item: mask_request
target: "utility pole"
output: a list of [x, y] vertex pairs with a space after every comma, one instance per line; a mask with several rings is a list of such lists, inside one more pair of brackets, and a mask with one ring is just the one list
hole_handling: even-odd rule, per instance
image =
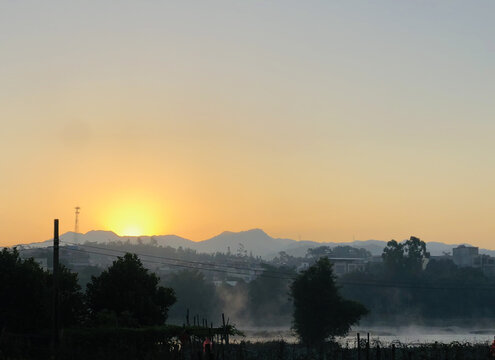
[[60, 319], [59, 312], [59, 219], [55, 219], [54, 222], [53, 252], [53, 298], [52, 321], [52, 350], [54, 359], [58, 359], [59, 337], [59, 323]]

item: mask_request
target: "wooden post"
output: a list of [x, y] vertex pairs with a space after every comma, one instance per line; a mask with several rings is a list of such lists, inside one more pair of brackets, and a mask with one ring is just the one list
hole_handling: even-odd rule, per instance
[[366, 360], [370, 360], [370, 334], [368, 331], [367, 335], [366, 350]]
[[54, 359], [58, 359], [58, 351], [60, 339], [59, 336], [60, 333], [59, 328], [60, 324], [59, 305], [59, 242], [59, 220], [55, 218], [54, 223], [53, 253], [53, 288], [52, 329], [52, 339], [53, 355]]
[[360, 360], [360, 334], [358, 331], [357, 336], [357, 359]]
[[395, 360], [395, 344], [392, 344], [392, 360]]
[[225, 340], [225, 344], [222, 345], [222, 359], [224, 360], [225, 358], [225, 354], [226, 336], [226, 330], [225, 317], [223, 312], [222, 314], [222, 321], [223, 327], [222, 336], [222, 340]]
[[225, 327], [226, 344], [228, 347], [229, 343], [229, 334], [228, 330], [230, 319], [228, 316]]

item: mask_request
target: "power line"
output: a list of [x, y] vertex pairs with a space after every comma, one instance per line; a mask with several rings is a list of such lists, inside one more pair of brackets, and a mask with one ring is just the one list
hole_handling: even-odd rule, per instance
[[[404, 283], [371, 281], [367, 282], [359, 281], [339, 281], [338, 278], [336, 282], [338, 285], [351, 286], [380, 287], [391, 288], [423, 289], [426, 290], [472, 290], [495, 291], [495, 288], [491, 287], [469, 286], [439, 286]], [[189, 265], [177, 264], [172, 264], [167, 262], [163, 262], [148, 260], [142, 260], [149, 263], [165, 264], [173, 266], [203, 270], [208, 271], [213, 271], [232, 274], [247, 275], [246, 273], [235, 272], [227, 270], [211, 268], [207, 268]], [[264, 272], [258, 275], [264, 277], [286, 280], [294, 280], [296, 276], [280, 277], [272, 276]], [[117, 257], [119, 255], [101, 253], [78, 249], [68, 249], [71, 250], [85, 252], [101, 255]], [[287, 273], [278, 273], [282, 275]], [[192, 260], [188, 262], [194, 263]], [[250, 268], [243, 268], [248, 270]], [[139, 256], [141, 254], [135, 254]], [[155, 257], [159, 258], [161, 257], [155, 256]]]
[[[184, 268], [187, 268], [199, 270], [219, 272], [231, 274], [242, 275], [250, 275], [243, 272], [236, 272], [222, 269], [208, 268], [182, 264], [178, 264], [170, 263], [165, 261], [161, 261], [147, 260], [143, 259], [143, 262], [167, 265]], [[80, 249], [70, 248], [66, 248], [63, 250], [82, 252], [92, 254], [101, 255], [105, 256], [118, 257], [118, 255], [114, 254], [110, 254], [92, 251]], [[294, 278], [284, 277], [277, 277], [261, 273], [259, 276], [277, 279], [289, 280]], [[140, 254], [135, 254], [138, 255]]]
[[[233, 265], [205, 262], [190, 260], [186, 260], [175, 258], [154, 255], [138, 253], [132, 252], [139, 256], [148, 257], [156, 259], [174, 261], [182, 262], [184, 263], [218, 267], [231, 269], [251, 271], [259, 271], [269, 273], [284, 275], [292, 277], [295, 274], [280, 271], [263, 268], [256, 268], [244, 267]], [[124, 254], [130, 252], [123, 250], [112, 249], [90, 245], [82, 244], [77, 244], [64, 241], [63, 243], [70, 245], [90, 248], [99, 250], [119, 252]]]
[[[167, 265], [178, 267], [237, 275], [250, 275], [244, 272], [239, 272], [228, 270], [232, 269], [248, 271], [262, 271], [258, 276], [276, 279], [287, 280], [294, 280], [297, 276], [288, 273], [258, 268], [241, 267], [215, 263], [210, 263], [188, 260], [183, 260], [179, 259], [146, 254], [134, 253], [141, 257], [149, 257], [162, 260], [164, 261], [144, 260], [143, 258], [143, 262]], [[346, 286], [378, 287], [387, 288], [397, 288], [425, 290], [470, 290], [495, 291], [495, 287], [481, 286], [442, 286], [426, 285], [400, 282], [364, 281], [340, 280], [336, 280], [337, 285]], [[66, 242], [64, 241], [65, 244], [76, 246], [93, 248], [99, 250], [122, 253], [128, 253], [128, 251], [119, 250], [87, 245], [83, 245]], [[69, 247], [64, 247], [63, 250], [83, 252], [93, 254], [107, 256], [118, 257], [119, 255], [86, 250], [82, 249], [77, 249]], [[171, 263], [170, 261], [176, 262], [187, 263], [183, 264]], [[219, 269], [215, 267], [223, 267], [227, 269]], [[20, 249], [23, 250], [30, 250], [28, 249]]]

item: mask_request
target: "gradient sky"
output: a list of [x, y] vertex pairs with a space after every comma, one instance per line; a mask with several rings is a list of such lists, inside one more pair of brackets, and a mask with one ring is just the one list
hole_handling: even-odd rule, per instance
[[320, 241], [351, 241], [355, 239], [403, 239], [415, 234], [426, 241], [463, 242], [495, 249], [495, 101], [495, 1], [180, 1], [0, 1], [0, 246], [50, 239], [53, 218], [60, 218], [62, 231], [74, 230], [73, 206], [81, 206], [80, 232], [104, 228], [118, 233], [175, 234], [201, 241], [222, 231], [261, 228], [273, 236]]

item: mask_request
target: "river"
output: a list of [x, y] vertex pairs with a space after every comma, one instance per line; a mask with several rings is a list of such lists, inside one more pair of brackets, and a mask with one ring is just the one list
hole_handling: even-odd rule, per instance
[[[381, 344], [385, 345], [393, 343], [412, 344], [437, 343], [450, 343], [454, 342], [467, 343], [491, 343], [495, 335], [495, 328], [476, 328], [470, 329], [459, 327], [450, 326], [446, 327], [412, 326], [398, 327], [375, 326], [371, 327], [359, 327], [352, 330], [348, 336], [336, 338], [342, 345], [355, 346], [358, 331], [362, 339], [366, 339], [368, 333], [370, 333], [370, 341], [372, 345]], [[283, 340], [290, 343], [298, 341], [295, 335], [288, 327], [248, 327], [240, 329], [247, 336], [243, 337], [236, 337], [234, 341], [246, 341], [257, 342], [276, 341]]]

